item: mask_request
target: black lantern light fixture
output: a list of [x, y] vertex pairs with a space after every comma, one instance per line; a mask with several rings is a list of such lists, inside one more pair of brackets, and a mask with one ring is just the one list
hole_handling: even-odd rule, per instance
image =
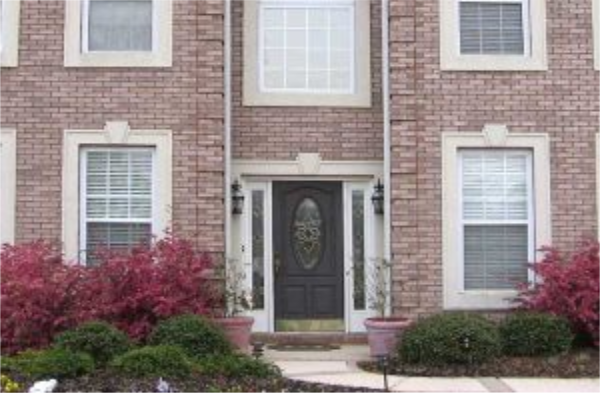
[[241, 214], [243, 212], [244, 196], [241, 185], [237, 178], [231, 186], [232, 211], [232, 214], [237, 215]]
[[384, 212], [384, 187], [380, 180], [378, 180], [374, 188], [374, 191], [371, 197], [371, 200], [373, 204], [374, 212], [379, 215], [382, 215]]

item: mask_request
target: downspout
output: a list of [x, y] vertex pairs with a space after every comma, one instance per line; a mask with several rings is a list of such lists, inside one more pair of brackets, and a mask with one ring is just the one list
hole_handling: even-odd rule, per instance
[[224, 173], [224, 190], [225, 198], [224, 202], [225, 226], [225, 257], [227, 261], [232, 256], [231, 233], [231, 176], [231, 104], [231, 35], [231, 0], [225, 0], [224, 25], [224, 160], [225, 164]]
[[389, 52], [389, 0], [381, 0], [382, 36], [382, 91], [383, 121], [383, 143], [384, 147], [383, 158], [384, 180], [384, 239], [383, 243], [384, 251], [384, 258], [391, 262], [391, 164], [391, 138], [390, 131], [391, 127], [390, 118], [390, 111]]
[[[382, 50], [382, 89], [383, 123], [383, 140], [384, 150], [383, 154], [384, 186], [384, 205], [383, 256], [385, 260], [392, 262], [391, 254], [391, 165], [390, 106], [389, 57], [389, 0], [381, 0], [382, 38], [381, 44]], [[392, 281], [391, 273], [387, 280], [388, 292], [387, 290], [388, 297], [386, 315], [391, 315], [393, 310]]]

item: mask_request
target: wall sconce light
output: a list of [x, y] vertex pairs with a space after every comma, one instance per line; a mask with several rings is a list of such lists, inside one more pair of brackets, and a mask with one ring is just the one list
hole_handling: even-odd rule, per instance
[[375, 214], [382, 215], [384, 212], [384, 186], [379, 179], [374, 188], [374, 191], [371, 197], [371, 201], [372, 201]]
[[244, 200], [244, 196], [241, 185], [237, 178], [231, 186], [232, 210], [232, 214], [237, 215], [242, 214], [243, 210]]

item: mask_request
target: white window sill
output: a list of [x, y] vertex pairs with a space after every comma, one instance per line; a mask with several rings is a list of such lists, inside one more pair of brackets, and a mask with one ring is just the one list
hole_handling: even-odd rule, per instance
[[442, 71], [548, 71], [548, 66], [546, 59], [534, 58], [519, 56], [505, 56], [483, 55], [463, 55], [461, 56], [454, 56], [451, 58], [442, 58], [441, 67]]
[[145, 68], [152, 67], [172, 67], [172, 61], [170, 53], [159, 54], [150, 52], [137, 52], [121, 51], [119, 52], [100, 52], [90, 53], [66, 54], [64, 63], [65, 67], [141, 67]]
[[517, 304], [513, 302], [518, 293], [516, 290], [495, 290], [493, 291], [454, 291], [446, 293], [444, 299], [444, 310], [502, 310], [514, 308]]

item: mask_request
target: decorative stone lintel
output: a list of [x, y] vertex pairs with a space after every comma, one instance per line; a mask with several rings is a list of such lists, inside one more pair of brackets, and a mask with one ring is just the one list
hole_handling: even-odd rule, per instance
[[121, 144], [125, 144], [129, 136], [130, 129], [129, 125], [127, 121], [107, 121], [104, 127], [105, 137], [108, 143]]
[[491, 147], [501, 147], [506, 145], [508, 135], [509, 131], [506, 125], [496, 124], [486, 124], [481, 132], [484, 134], [485, 142], [486, 146]]

